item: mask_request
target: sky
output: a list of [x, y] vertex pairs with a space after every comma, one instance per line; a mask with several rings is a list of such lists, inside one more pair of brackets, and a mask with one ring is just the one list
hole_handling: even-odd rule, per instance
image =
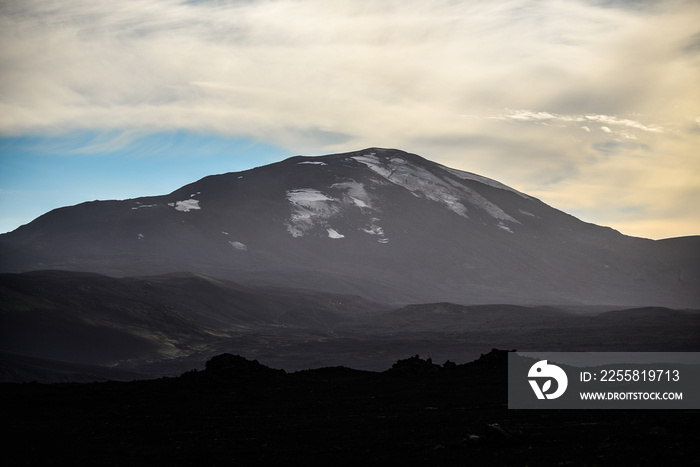
[[119, 199], [165, 194], [207, 175], [243, 170], [297, 155], [319, 155], [378, 147], [403, 149], [451, 167], [493, 178], [588, 222], [612, 227], [628, 235], [655, 239], [700, 234], [700, 3], [696, 0], [137, 0], [1, 0], [0, 5], [0, 232], [10, 231], [52, 209], [95, 199]]

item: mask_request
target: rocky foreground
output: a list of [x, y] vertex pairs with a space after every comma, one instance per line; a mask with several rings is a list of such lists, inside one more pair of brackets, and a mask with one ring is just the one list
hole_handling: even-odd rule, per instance
[[0, 384], [0, 401], [4, 425], [10, 432], [4, 436], [3, 465], [373, 465], [700, 465], [699, 411], [622, 410], [508, 410], [507, 405], [507, 352], [494, 350], [473, 362], [461, 365], [448, 362], [440, 366], [417, 357], [401, 360], [385, 372], [368, 372], [339, 367], [287, 373], [227, 353], [208, 360], [205, 370], [188, 372], [179, 377], [144, 381], [79, 384]]

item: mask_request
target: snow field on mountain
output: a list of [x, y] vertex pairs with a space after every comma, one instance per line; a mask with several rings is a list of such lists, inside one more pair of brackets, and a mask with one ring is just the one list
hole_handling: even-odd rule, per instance
[[[354, 156], [353, 159], [365, 165], [389, 181], [408, 190], [415, 196], [420, 197], [443, 204], [448, 209], [463, 217], [468, 218], [468, 208], [464, 203], [482, 210], [495, 219], [499, 220], [499, 227], [504, 228], [503, 222], [520, 223], [507, 214], [500, 207], [489, 201], [477, 192], [450, 178], [444, 179], [421, 167], [415, 165], [398, 156], [387, 160], [381, 160], [373, 153], [360, 156]], [[495, 181], [469, 173], [448, 169], [450, 173], [462, 179], [471, 179], [498, 188], [515, 191]], [[504, 229], [510, 231], [508, 227]]]

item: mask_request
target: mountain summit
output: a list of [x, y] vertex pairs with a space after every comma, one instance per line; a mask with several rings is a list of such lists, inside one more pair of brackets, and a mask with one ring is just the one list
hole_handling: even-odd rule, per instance
[[700, 236], [658, 241], [629, 237], [611, 229], [583, 222], [492, 179], [442, 166], [414, 154], [392, 149], [371, 148], [363, 151], [314, 157], [299, 156], [247, 171], [209, 176], [166, 195], [118, 201], [98, 201], [57, 209], [8, 234], [0, 235], [0, 273], [50, 269], [94, 272], [117, 276], [161, 274], [178, 271], [191, 271], [249, 284], [294, 287], [355, 294], [386, 302], [421, 302], [565, 304], [700, 306]]

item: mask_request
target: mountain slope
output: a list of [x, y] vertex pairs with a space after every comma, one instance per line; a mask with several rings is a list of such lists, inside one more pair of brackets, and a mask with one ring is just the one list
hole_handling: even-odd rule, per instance
[[445, 303], [391, 306], [370, 302], [357, 296], [330, 294], [307, 290], [242, 286], [232, 282], [194, 274], [170, 274], [162, 276], [115, 278], [89, 273], [54, 271], [36, 271], [19, 274], [0, 274], [0, 381], [87, 381], [95, 379], [130, 379], [181, 374], [217, 353], [230, 352], [264, 360], [286, 370], [342, 365], [375, 371], [400, 358], [421, 353], [438, 361], [470, 359], [493, 346], [534, 350], [605, 351], [697, 351], [700, 345], [700, 314], [696, 311], [655, 308], [628, 310], [584, 307], [576, 313], [564, 308], [505, 305], [460, 305]]
[[[284, 341], [307, 341], [314, 336], [323, 336], [345, 321], [387, 308], [355, 296], [326, 294], [320, 292], [263, 287], [244, 287], [232, 282], [187, 273], [135, 278], [114, 278], [96, 274], [55, 271], [35, 271], [22, 274], [0, 274], [0, 352], [6, 352], [0, 373], [6, 373], [15, 363], [29, 365], [15, 357], [46, 359], [82, 366], [91, 365], [117, 370], [137, 370], [159, 376], [169, 372], [169, 362], [181, 372], [190, 369], [188, 361], [210, 355], [220, 348], [244, 347], [251, 338], [260, 346], [267, 338], [284, 348]], [[56, 365], [45, 363], [46, 369]]]
[[498, 182], [477, 175], [451, 169], [403, 151], [374, 148], [357, 152], [317, 157], [298, 157], [246, 171], [206, 177], [167, 195], [120, 201], [97, 201], [55, 210], [10, 233], [0, 236], [0, 271], [11, 272], [50, 269], [97, 272], [115, 276], [160, 274], [187, 270], [256, 285], [280, 285], [363, 295], [369, 299], [392, 302], [427, 302], [551, 304], [569, 303], [625, 305], [694, 306], [700, 305], [700, 237], [657, 241], [628, 237], [611, 229], [588, 224]]

